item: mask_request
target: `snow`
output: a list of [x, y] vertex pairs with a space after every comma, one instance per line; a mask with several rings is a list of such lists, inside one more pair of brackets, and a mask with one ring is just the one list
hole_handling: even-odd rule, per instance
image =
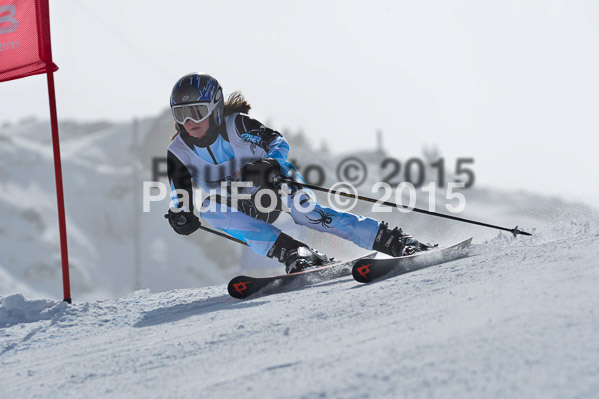
[[563, 223], [564, 237], [545, 230], [532, 238], [501, 235], [475, 246], [468, 258], [363, 286], [348, 276], [291, 291], [239, 301], [227, 296], [225, 285], [154, 293], [142, 289], [120, 298], [68, 305], [55, 301], [24, 300], [21, 294], [5, 297], [0, 305], [0, 378], [3, 396], [14, 398], [136, 397], [353, 398], [444, 397], [500, 398], [509, 397], [577, 398], [595, 396], [599, 389], [599, 308], [597, 251], [599, 240], [597, 225]]
[[[205, 233], [182, 237], [172, 231], [163, 217], [169, 200], [151, 203], [151, 213], [142, 212], [142, 182], [152, 180], [152, 160], [164, 156], [172, 127], [172, 115], [168, 112], [132, 123], [115, 124], [106, 122], [84, 123], [61, 121], [60, 127], [72, 299], [83, 301], [119, 297], [138, 289], [149, 288], [153, 292], [220, 284], [240, 273], [263, 275], [282, 272], [276, 261], [253, 254], [250, 250]], [[50, 127], [49, 121], [32, 121], [13, 126], [3, 126], [0, 130], [0, 273], [0, 297], [20, 293], [38, 299], [47, 298], [62, 299], [62, 280]], [[597, 211], [576, 201], [544, 197], [533, 193], [501, 191], [476, 185], [465, 192], [467, 200], [466, 211], [458, 216], [500, 224], [511, 228], [518, 224], [523, 230], [548, 228], [556, 220], [583, 220]], [[373, 213], [371, 204], [358, 204], [353, 212], [383, 220], [429, 242], [450, 243], [472, 235], [476, 244], [492, 238], [496, 231], [414, 214]], [[380, 171], [381, 154], [377, 152], [333, 155], [311, 149], [298, 136], [287, 134], [293, 143], [290, 155], [303, 168], [313, 165], [322, 165], [326, 178], [323, 185], [330, 186], [336, 182], [336, 167], [349, 156], [359, 157], [369, 167], [368, 179], [360, 188], [360, 195], [379, 197], [382, 192], [374, 193], [369, 189], [389, 171]], [[354, 245], [294, 224], [289, 215], [282, 215], [276, 223], [278, 227], [330, 256], [346, 259], [358, 256], [362, 250]], [[437, 189], [437, 210], [443, 212], [447, 201], [444, 190]], [[428, 209], [428, 194], [418, 191], [418, 207]], [[327, 194], [315, 193], [321, 202], [327, 203]], [[437, 170], [426, 170], [427, 178], [436, 177]], [[422, 156], [432, 161], [431, 154]]]
[[7, 327], [15, 324], [36, 322], [42, 320], [49, 320], [62, 311], [64, 311], [67, 305], [66, 303], [58, 303], [48, 300], [26, 300], [24, 296], [20, 294], [16, 294], [2, 299], [0, 306], [0, 326]]
[[[324, 398], [479, 397], [574, 398], [596, 397], [599, 389], [599, 213], [574, 199], [547, 198], [530, 192], [511, 192], [476, 186], [466, 192], [467, 208], [461, 216], [533, 232], [534, 236], [514, 238], [508, 233], [412, 214], [371, 214], [369, 204], [359, 204], [354, 212], [386, 220], [425, 240], [447, 245], [474, 235], [471, 255], [466, 258], [365, 286], [347, 276], [280, 293], [238, 301], [228, 296], [225, 283], [244, 268], [246, 274], [258, 275], [281, 270], [281, 265], [266, 262], [219, 238], [202, 233], [183, 238], [171, 232], [162, 216], [168, 202], [159, 203], [135, 222], [136, 192], [150, 176], [150, 158], [163, 155], [169, 115], [139, 121], [138, 159], [131, 159], [131, 125], [65, 123], [61, 126], [73, 304], [61, 302], [60, 258], [48, 123], [31, 123], [0, 131], [0, 349], [0, 390], [2, 398], [163, 397]], [[366, 252], [350, 244], [294, 225], [285, 214], [277, 224], [331, 256], [347, 259]], [[295, 146], [293, 155], [305, 165], [320, 162], [324, 155]], [[326, 156], [322, 164], [327, 172], [326, 186], [333, 184], [334, 168], [342, 156]], [[368, 165], [377, 165], [377, 154], [361, 154]], [[362, 191], [380, 178], [370, 175]], [[427, 208], [426, 196], [420, 197], [417, 206]], [[438, 191], [437, 204], [444, 205], [444, 193]], [[136, 242], [140, 245], [138, 257], [133, 249]], [[274, 270], [255, 268], [261, 264]]]
[[[140, 212], [142, 181], [150, 179], [150, 170], [139, 167], [140, 154], [131, 150], [134, 143], [129, 124], [92, 124], [64, 122], [60, 126], [62, 159], [72, 297], [83, 300], [118, 297], [141, 287], [159, 290], [215, 284], [224, 278], [221, 267], [207, 256], [206, 237], [183, 238], [172, 232], [162, 216], [168, 208], [168, 201], [155, 203], [151, 213]], [[62, 298], [61, 268], [52, 149], [50, 143], [50, 123], [43, 121], [2, 128], [0, 132], [0, 239], [0, 275], [6, 276], [6, 282], [0, 281], [0, 295], [29, 294], [36, 298]], [[168, 136], [163, 130], [153, 130], [160, 122], [160, 117], [139, 121], [137, 149], [157, 135]], [[178, 262], [167, 262], [166, 247], [175, 249], [180, 258]], [[166, 145], [151, 156], [164, 156]], [[140, 251], [134, 252], [135, 241], [140, 243]]]

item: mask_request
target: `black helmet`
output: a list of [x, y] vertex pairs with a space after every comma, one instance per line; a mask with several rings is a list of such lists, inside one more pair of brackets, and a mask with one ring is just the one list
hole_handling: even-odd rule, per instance
[[173, 116], [176, 122], [182, 125], [189, 119], [198, 123], [212, 115], [212, 122], [217, 126], [211, 125], [211, 129], [222, 124], [224, 117], [224, 101], [222, 88], [216, 79], [207, 74], [193, 73], [181, 77], [175, 85], [171, 93], [170, 104]]

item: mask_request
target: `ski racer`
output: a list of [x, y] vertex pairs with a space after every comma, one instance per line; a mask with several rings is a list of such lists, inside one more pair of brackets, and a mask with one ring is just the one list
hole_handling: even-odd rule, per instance
[[[335, 210], [317, 203], [310, 193], [290, 185], [288, 194], [283, 196], [281, 184], [273, 183], [273, 177], [281, 176], [300, 182], [305, 182], [293, 165], [288, 162], [289, 144], [281, 134], [247, 115], [251, 107], [240, 92], [233, 92], [225, 102], [222, 88], [216, 79], [207, 74], [191, 73], [178, 80], [171, 93], [170, 102], [176, 133], [172, 136], [167, 152], [167, 169], [172, 201], [166, 217], [174, 231], [185, 236], [199, 229], [201, 223], [194, 211], [192, 181], [197, 182], [202, 190], [212, 194], [203, 200], [199, 215], [211, 225], [246, 243], [251, 249], [260, 254], [273, 258], [284, 264], [286, 273], [298, 272], [309, 266], [321, 265], [330, 262], [327, 257], [283, 232], [272, 224], [284, 209], [288, 210], [295, 223], [349, 240], [362, 248], [378, 251], [396, 257], [427, 249], [428, 245], [421, 243], [398, 228], [390, 229], [387, 224], [373, 219]], [[267, 207], [271, 197], [256, 195], [263, 188], [275, 191], [277, 205], [268, 212], [259, 211], [256, 203], [259, 199], [263, 209]], [[232, 193], [231, 182], [252, 182], [251, 186], [243, 187], [238, 191], [246, 197], [238, 200]]]

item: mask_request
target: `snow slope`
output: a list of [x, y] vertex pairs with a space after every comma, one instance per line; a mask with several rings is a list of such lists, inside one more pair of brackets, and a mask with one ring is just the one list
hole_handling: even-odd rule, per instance
[[[80, 300], [121, 296], [138, 288], [167, 289], [215, 284], [224, 278], [220, 265], [207, 256], [210, 241], [208, 237], [183, 238], [172, 232], [162, 216], [168, 208], [168, 199], [158, 204], [148, 214], [141, 211], [143, 180], [150, 180], [149, 170], [138, 167], [138, 149], [147, 137], [151, 140], [153, 135], [162, 136], [168, 141], [168, 130], [158, 123], [161, 119], [157, 117], [138, 122], [138, 138], [134, 140], [131, 124], [85, 123], [65, 122], [60, 124], [62, 160], [72, 296]], [[62, 298], [61, 268], [53, 161], [49, 122], [27, 122], [17, 126], [2, 127], [0, 134], [0, 277], [0, 296], [15, 293], [30, 293], [38, 298]], [[167, 248], [171, 248], [180, 255], [176, 262], [169, 262]], [[166, 145], [162, 144], [160, 155], [164, 155]], [[135, 242], [140, 245], [136, 259]]]
[[[256, 275], [282, 271], [279, 263], [256, 255], [238, 245], [202, 232], [186, 237], [179, 236], [170, 229], [163, 216], [168, 206], [168, 199], [152, 204], [150, 213], [143, 213], [141, 207], [143, 182], [152, 180], [153, 159], [164, 156], [173, 127], [172, 117], [168, 109], [164, 114], [131, 123], [112, 124], [107, 122], [87, 123], [61, 121], [60, 128], [72, 297], [77, 301], [119, 297], [137, 289], [148, 288], [153, 292], [220, 284], [247, 268]], [[20, 293], [36, 299], [47, 298], [62, 299], [62, 283], [50, 127], [47, 121], [26, 121], [18, 125], [0, 127], [0, 297]], [[539, 196], [533, 193], [507, 192], [481, 187], [477, 184], [465, 192], [468, 207], [460, 216], [513, 227], [518, 223], [522, 229], [548, 228], [557, 220], [583, 220], [597, 212], [577, 202]], [[310, 141], [301, 135], [288, 133], [292, 148], [290, 156], [302, 171], [311, 165], [321, 166], [326, 175], [323, 185], [330, 186], [337, 182], [336, 169], [349, 155], [361, 159], [368, 167], [368, 179], [360, 188], [360, 194], [380, 198], [382, 193], [369, 191], [372, 186], [389, 174], [389, 168], [381, 170], [381, 159], [386, 156], [406, 158], [413, 154], [371, 152], [363, 150], [354, 154], [330, 154], [310, 147]], [[373, 213], [371, 203], [361, 203], [353, 212], [400, 226], [406, 231], [429, 242], [450, 242], [472, 235], [478, 244], [494, 236], [495, 231], [415, 214], [404, 215], [395, 210], [390, 213]], [[289, 234], [336, 258], [350, 258], [362, 251], [354, 245], [294, 224], [288, 215], [282, 215], [276, 224]], [[445, 212], [445, 193], [437, 190], [437, 211]], [[419, 191], [417, 207], [428, 208], [428, 195]], [[433, 163], [440, 155], [429, 151], [421, 157]], [[437, 170], [427, 170], [427, 181], [437, 175]], [[325, 194], [315, 193], [323, 204], [329, 203]], [[446, 176], [446, 181], [454, 181], [453, 176]]]
[[50, 301], [28, 301], [18, 294], [3, 298], [0, 307], [0, 389], [7, 398], [147, 397], [210, 398], [398, 398], [402, 397], [541, 398], [592, 398], [599, 392], [599, 276], [599, 225], [595, 216], [584, 222], [562, 219], [530, 238], [501, 235], [473, 247], [471, 257], [368, 285], [359, 285], [350, 276], [275, 295], [240, 301], [228, 297], [225, 285], [152, 293], [145, 289], [117, 299], [69, 305]]
[[[171, 232], [162, 217], [167, 202], [138, 217], [139, 229], [134, 229], [135, 196], [143, 181], [150, 178], [151, 157], [164, 151], [170, 120], [164, 115], [139, 122], [137, 148], [129, 125], [63, 123], [61, 127], [74, 305], [60, 302], [60, 268], [52, 168], [47, 122], [4, 128], [0, 133], [0, 394], [1, 398], [139, 397], [335, 398], [468, 397], [578, 398], [597, 397], [599, 382], [599, 217], [596, 210], [575, 201], [542, 197], [533, 193], [499, 191], [477, 186], [467, 192], [467, 209], [461, 216], [532, 231], [535, 236], [514, 238], [489, 229], [416, 215], [373, 214], [369, 204], [359, 204], [354, 212], [383, 219], [429, 241], [448, 244], [473, 235], [475, 244], [469, 258], [368, 285], [358, 285], [350, 276], [275, 295], [237, 301], [227, 295], [225, 282], [239, 271], [240, 248], [205, 234], [182, 238]], [[292, 226], [285, 214], [280, 221], [296, 236], [330, 255], [347, 259], [362, 251], [333, 237]], [[335, 183], [333, 170], [343, 156], [327, 156], [296, 145], [292, 154], [304, 165], [321, 162], [328, 174], [324, 185]], [[134, 236], [139, 232], [141, 270], [135, 276]], [[373, 169], [377, 168], [378, 154], [360, 153], [360, 157]], [[144, 168], [138, 170], [130, 150], [136, 147]], [[360, 194], [373, 195], [365, 188], [381, 177], [372, 174]], [[263, 260], [243, 254], [247, 265], [260, 264]], [[428, 206], [419, 196], [419, 208]], [[441, 192], [436, 202], [445, 203]], [[147, 289], [134, 291], [135, 284]]]

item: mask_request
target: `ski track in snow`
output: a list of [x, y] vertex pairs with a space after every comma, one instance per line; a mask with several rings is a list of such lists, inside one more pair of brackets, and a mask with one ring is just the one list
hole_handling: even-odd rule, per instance
[[479, 397], [492, 398], [518, 397], [567, 398], [596, 397], [599, 388], [599, 269], [597, 263], [599, 233], [587, 226], [571, 225], [571, 233], [557, 240], [551, 233], [530, 238], [501, 235], [485, 243], [474, 246], [468, 258], [367, 285], [358, 284], [349, 276], [282, 293], [240, 301], [228, 297], [225, 285], [156, 293], [143, 290], [118, 299], [68, 305], [53, 301], [28, 301], [18, 294], [3, 298], [0, 304], [0, 387], [4, 397], [17, 398], [141, 397], [152, 398], [172, 397], [317, 398]]

